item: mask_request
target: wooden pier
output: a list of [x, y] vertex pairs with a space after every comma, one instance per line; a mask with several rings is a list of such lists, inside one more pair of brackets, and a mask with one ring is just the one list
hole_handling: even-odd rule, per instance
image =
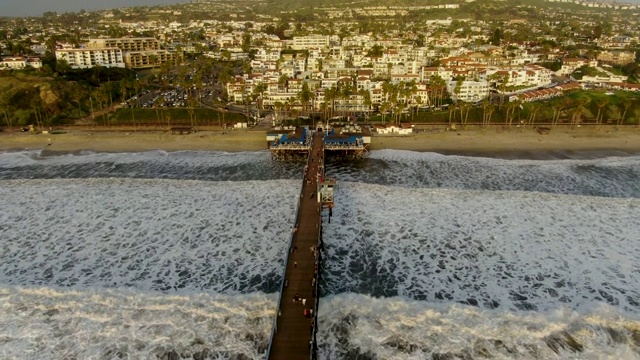
[[321, 219], [322, 203], [318, 194], [318, 181], [324, 178], [324, 163], [323, 134], [319, 132], [314, 132], [311, 139], [308, 160], [304, 176], [297, 217], [287, 258], [283, 286], [279, 300], [277, 317], [275, 321], [271, 341], [267, 355], [268, 359], [278, 359], [289, 360], [302, 359], [307, 360], [315, 358], [315, 325], [317, 309], [317, 301], [318, 269], [320, 261], [321, 237], [322, 224]]

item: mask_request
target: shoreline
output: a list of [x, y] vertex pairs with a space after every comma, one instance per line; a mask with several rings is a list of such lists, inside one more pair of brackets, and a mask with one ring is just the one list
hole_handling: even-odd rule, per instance
[[[401, 150], [421, 152], [430, 152], [446, 155], [471, 156], [511, 159], [582, 159], [615, 156], [627, 156], [640, 155], [640, 129], [634, 127], [620, 130], [599, 130], [582, 128], [574, 130], [556, 129], [547, 135], [540, 135], [532, 129], [514, 129], [504, 132], [498, 132], [493, 129], [475, 129], [459, 131], [424, 131], [406, 136], [373, 135], [370, 150]], [[27, 150], [42, 150], [44, 156], [51, 156], [71, 153], [76, 154], [86, 151], [111, 153], [128, 152], [140, 152], [158, 150], [170, 152], [177, 151], [212, 151], [235, 152], [268, 150], [264, 131], [230, 131], [225, 134], [219, 131], [204, 131], [187, 135], [171, 135], [165, 132], [143, 131], [134, 132], [70, 130], [62, 134], [31, 134], [15, 132], [0, 132], [0, 152], [17, 152]]]

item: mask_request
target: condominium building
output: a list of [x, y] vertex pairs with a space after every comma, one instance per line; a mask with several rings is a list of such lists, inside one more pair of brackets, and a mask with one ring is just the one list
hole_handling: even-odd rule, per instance
[[624, 65], [635, 61], [635, 52], [621, 51], [603, 51], [597, 55], [597, 60], [602, 62], [607, 63], [618, 65]]
[[447, 84], [447, 90], [451, 96], [452, 100], [456, 101], [459, 100], [466, 102], [477, 102], [483, 100], [489, 96], [489, 83], [486, 81], [461, 81], [459, 91], [456, 91], [456, 87], [458, 86], [458, 81], [448, 81]]
[[86, 46], [89, 48], [118, 48], [124, 52], [131, 51], [161, 50], [161, 44], [157, 39], [149, 37], [150, 38], [131, 38], [125, 37], [123, 38], [102, 38], [90, 39]]
[[121, 50], [124, 63], [127, 68], [135, 69], [156, 67], [166, 62], [174, 62], [181, 58], [181, 52], [172, 52], [162, 49], [160, 41], [152, 37], [142, 38], [131, 38], [126, 37], [122, 38], [102, 38], [90, 39], [86, 46], [91, 49], [96, 48], [117, 48]]
[[329, 36], [317, 35], [312, 35], [308, 36], [294, 36], [293, 41], [292, 48], [295, 50], [301, 50], [323, 48], [328, 48], [330, 44], [330, 40]]
[[572, 73], [580, 67], [584, 66], [597, 67], [597, 60], [591, 60], [579, 58], [565, 58], [561, 67], [561, 69], [555, 72], [556, 75], [561, 76], [568, 75]]
[[127, 67], [132, 69], [149, 68], [155, 67], [166, 62], [176, 62], [179, 58], [178, 53], [172, 53], [165, 50], [150, 50], [146, 51], [129, 51], [124, 53], [124, 61]]
[[111, 67], [124, 68], [125, 64], [123, 60], [123, 54], [121, 50], [117, 48], [96, 48], [88, 49], [58, 49], [55, 54], [57, 60], [64, 60], [69, 64], [72, 69], [82, 69], [91, 68], [96, 66]]
[[529, 64], [523, 67], [499, 68], [489, 68], [479, 74], [484, 80], [488, 80], [492, 75], [497, 74], [506, 79], [505, 86], [509, 87], [513, 86], [538, 87], [547, 85], [552, 82], [552, 75], [551, 71], [541, 66], [533, 64]]

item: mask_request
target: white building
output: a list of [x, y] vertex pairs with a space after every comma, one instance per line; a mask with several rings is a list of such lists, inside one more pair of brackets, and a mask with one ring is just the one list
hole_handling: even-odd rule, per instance
[[451, 96], [452, 100], [456, 101], [459, 100], [466, 102], [477, 102], [483, 100], [489, 96], [489, 83], [486, 81], [465, 81], [467, 80], [461, 82], [459, 91], [460, 92], [456, 93], [456, 88], [458, 85], [458, 81], [451, 81], [447, 82], [447, 90]]
[[42, 68], [42, 63], [39, 58], [17, 57], [7, 57], [2, 59], [0, 63], [0, 70], [10, 70], [8, 69], [20, 70], [24, 69], [28, 67], [35, 68]]
[[91, 68], [96, 66], [125, 68], [122, 51], [118, 48], [94, 48], [90, 49], [62, 49], [56, 50], [56, 60], [64, 60], [74, 69], [82, 69]]
[[293, 41], [292, 48], [295, 50], [303, 50], [315, 48], [328, 48], [330, 44], [330, 40], [329, 36], [319, 35], [311, 35], [309, 36], [297, 36], [293, 37]]
[[514, 86], [523, 87], [521, 86], [530, 87], [541, 87], [550, 84], [552, 81], [552, 75], [551, 71], [541, 66], [530, 64], [523, 67], [500, 68], [494, 67], [489, 68], [484, 72], [480, 74], [484, 80], [488, 80], [492, 75], [497, 74], [505, 77], [507, 81], [505, 86], [509, 87]]
[[560, 70], [556, 71], [555, 74], [559, 76], [568, 75], [572, 73], [577, 69], [581, 67], [586, 65], [592, 67], [597, 67], [597, 60], [590, 60], [579, 58], [565, 58], [562, 65]]
[[373, 126], [376, 133], [381, 134], [390, 134], [409, 135], [413, 133], [413, 126], [409, 123], [402, 123], [398, 125], [391, 123], [385, 125], [381, 125], [377, 124]]
[[134, 38], [125, 37], [121, 38], [96, 38], [90, 39], [86, 46], [93, 49], [113, 48], [117, 48], [123, 51], [136, 51], [159, 50], [161, 49], [161, 44], [157, 39], [149, 37], [147, 38]]

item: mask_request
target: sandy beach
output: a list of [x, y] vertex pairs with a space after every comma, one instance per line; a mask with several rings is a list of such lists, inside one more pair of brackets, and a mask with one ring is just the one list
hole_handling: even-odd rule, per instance
[[532, 158], [536, 159], [570, 157], [580, 157], [579, 153], [590, 157], [589, 153], [606, 155], [610, 153], [619, 155], [640, 153], [640, 129], [634, 127], [621, 130], [608, 129], [598, 130], [592, 128], [566, 129], [555, 129], [546, 135], [538, 134], [534, 129], [521, 129], [515, 128], [509, 131], [496, 132], [495, 128], [458, 131], [445, 131], [423, 132], [405, 137], [395, 137], [377, 136], [372, 139], [371, 150], [391, 149], [434, 152], [444, 154], [471, 155], [497, 157]]
[[[568, 129], [554, 129], [549, 135], [541, 135], [531, 129], [513, 129], [509, 131], [498, 132], [494, 129], [476, 129], [460, 131], [426, 131], [408, 136], [389, 136], [379, 135], [372, 138], [371, 150], [392, 149], [440, 153], [447, 154], [499, 156], [509, 154], [520, 157], [545, 158], [539, 154], [558, 152], [612, 152], [633, 154], [640, 153], [640, 129], [635, 127], [622, 130]], [[169, 151], [189, 150], [204, 151], [223, 151], [232, 152], [265, 150], [267, 146], [264, 131], [232, 131], [226, 134], [216, 131], [205, 131], [187, 135], [172, 135], [162, 132], [89, 132], [85, 130], [69, 130], [63, 134], [32, 134], [17, 132], [0, 132], [0, 151], [13, 151], [27, 149], [39, 149], [54, 152], [72, 152], [86, 150], [101, 152], [134, 152], [158, 149]]]
[[256, 131], [233, 131], [223, 134], [219, 131], [206, 131], [185, 135], [172, 135], [166, 132], [141, 131], [137, 132], [114, 132], [104, 131], [98, 132], [78, 131], [70, 130], [63, 134], [41, 134], [33, 135], [25, 133], [0, 133], [0, 151], [30, 149], [40, 149], [55, 152], [72, 152], [84, 150], [89, 150], [99, 152], [137, 152], [151, 150], [179, 151], [183, 150], [206, 151], [222, 151], [233, 152], [266, 150], [267, 146], [265, 133]]

